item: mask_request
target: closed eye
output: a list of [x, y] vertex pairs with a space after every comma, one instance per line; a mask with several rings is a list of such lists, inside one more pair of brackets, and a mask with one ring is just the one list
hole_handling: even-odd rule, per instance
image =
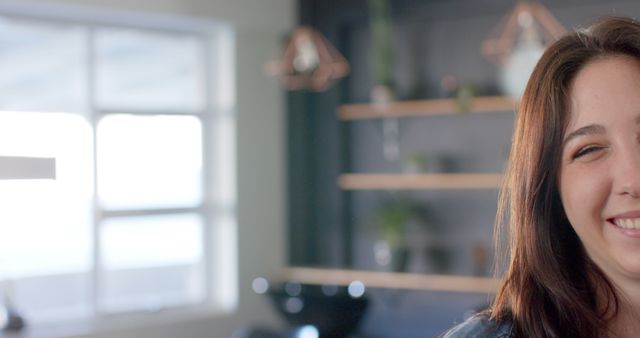
[[602, 149], [602, 147], [593, 145], [591, 145], [582, 148], [576, 152], [573, 156], [573, 159], [577, 159], [584, 156]]

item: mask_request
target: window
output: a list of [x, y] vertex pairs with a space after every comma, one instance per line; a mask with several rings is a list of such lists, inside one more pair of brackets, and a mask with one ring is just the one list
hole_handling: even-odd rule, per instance
[[235, 304], [234, 267], [235, 202], [233, 133], [234, 129], [233, 102], [230, 77], [231, 37], [223, 26], [212, 26], [196, 30], [111, 24], [107, 25], [59, 20], [39, 20], [0, 16], [0, 113], [0, 155], [56, 157], [57, 180], [0, 180], [0, 281], [5, 293], [31, 324], [90, 318], [106, 314], [152, 311], [166, 308], [200, 305], [226, 307]]

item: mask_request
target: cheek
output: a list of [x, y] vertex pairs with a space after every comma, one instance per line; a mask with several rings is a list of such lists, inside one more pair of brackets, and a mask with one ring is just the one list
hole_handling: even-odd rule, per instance
[[560, 194], [564, 209], [570, 222], [577, 232], [580, 232], [578, 228], [600, 218], [609, 196], [607, 187], [606, 180], [597, 170], [588, 170], [588, 168], [562, 168], [560, 178]]
[[587, 218], [600, 216], [609, 196], [609, 191], [606, 179], [602, 171], [593, 168], [579, 167], [577, 166], [573, 168], [562, 168], [560, 176], [560, 195], [565, 211], [570, 222], [575, 226], [581, 224]]

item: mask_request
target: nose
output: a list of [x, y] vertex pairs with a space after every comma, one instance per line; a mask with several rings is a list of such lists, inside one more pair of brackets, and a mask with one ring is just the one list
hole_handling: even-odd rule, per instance
[[640, 152], [628, 152], [625, 154], [619, 154], [623, 156], [617, 156], [615, 163], [615, 167], [612, 171], [616, 177], [614, 179], [617, 192], [622, 195], [627, 195], [634, 198], [640, 198]]

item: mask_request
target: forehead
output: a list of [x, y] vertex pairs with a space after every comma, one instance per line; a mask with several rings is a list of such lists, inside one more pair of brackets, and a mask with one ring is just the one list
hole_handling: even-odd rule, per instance
[[569, 89], [568, 106], [570, 114], [569, 130], [579, 127], [583, 124], [592, 123], [599, 123], [610, 118], [632, 112], [636, 115], [640, 110], [640, 60], [629, 56], [617, 55], [597, 59], [589, 62], [578, 72]]

